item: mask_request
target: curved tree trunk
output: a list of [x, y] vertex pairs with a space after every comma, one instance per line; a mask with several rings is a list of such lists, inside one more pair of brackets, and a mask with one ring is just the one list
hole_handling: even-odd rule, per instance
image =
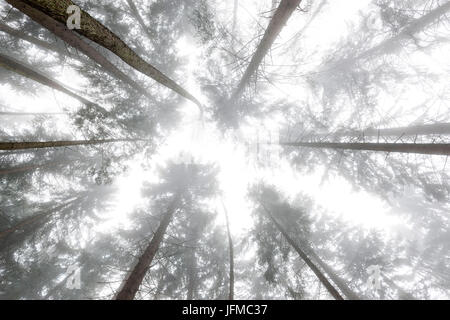
[[[111, 51], [129, 65], [140, 72], [195, 103], [202, 110], [202, 105], [197, 99], [186, 90], [153, 66], [145, 61], [137, 54], [123, 41], [115, 34], [106, 27], [83, 10], [81, 10], [81, 30], [75, 29], [76, 32], [96, 43]], [[70, 0], [23, 0], [22, 2], [35, 8], [61, 23], [65, 24], [69, 16], [66, 12], [68, 7], [75, 4]], [[5, 0], [9, 3], [17, 0]]]
[[133, 300], [158, 250], [164, 235], [177, 209], [178, 201], [177, 196], [172, 202], [165, 214], [163, 216], [158, 228], [152, 238], [152, 239], [144, 252], [124, 283], [115, 299], [118, 300]]
[[95, 145], [109, 143], [123, 142], [146, 141], [142, 139], [107, 139], [105, 140], [87, 140], [65, 141], [58, 141], [36, 142], [0, 142], [0, 150], [15, 150], [34, 149], [51, 148], [60, 147], [77, 146], [84, 145], [86, 146], [91, 145]]
[[295, 242], [288, 234], [281, 225], [277, 221], [272, 214], [263, 203], [261, 200], [260, 202], [269, 219], [274, 223], [277, 228], [282, 234], [287, 241], [294, 249], [298, 254], [305, 262], [332, 296], [337, 300], [344, 300], [338, 291], [337, 291], [320, 270], [309, 258], [304, 252]]
[[349, 143], [313, 142], [282, 142], [279, 144], [283, 146], [300, 147], [317, 148], [350, 150], [369, 151], [381, 151], [385, 152], [410, 153], [436, 155], [450, 155], [450, 144], [425, 144], [403, 143]]
[[282, 0], [274, 14], [257, 49], [252, 58], [241, 80], [236, 89], [233, 93], [231, 99], [232, 102], [236, 102], [241, 96], [243, 91], [248, 84], [251, 78], [256, 72], [264, 58], [290, 17], [302, 0]]

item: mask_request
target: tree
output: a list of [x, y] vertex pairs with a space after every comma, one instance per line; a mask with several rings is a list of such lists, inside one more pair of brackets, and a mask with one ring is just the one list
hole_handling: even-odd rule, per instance
[[[137, 70], [195, 103], [195, 104], [201, 108], [201, 103], [187, 91], [171, 79], [166, 76], [157, 69], [145, 61], [140, 57], [116, 35], [107, 28], [84, 11], [82, 9], [81, 14], [81, 29], [75, 31], [109, 50], [115, 54], [125, 62]], [[45, 13], [60, 23], [66, 23], [69, 16], [66, 11], [69, 6], [74, 4], [71, 0], [66, 0], [55, 3], [52, 1], [31, 0], [33, 1], [6, 0], [11, 4], [13, 4], [20, 8], [24, 4], [28, 4]]]
[[[344, 300], [340, 294], [328, 280], [322, 272], [313, 262], [294, 240], [289, 234], [288, 232], [274, 216], [271, 209], [269, 209], [269, 205], [276, 210], [279, 210], [279, 215], [284, 215], [288, 216], [292, 214], [292, 208], [290, 208], [289, 204], [284, 203], [280, 203], [279, 196], [277, 193], [270, 189], [263, 186], [261, 190], [256, 190], [255, 200], [258, 202], [267, 217], [276, 227], [286, 240], [309, 267], [332, 296], [337, 300]], [[284, 214], [282, 210], [285, 210]]]
[[235, 103], [240, 97], [243, 91], [252, 77], [259, 67], [264, 58], [270, 49], [284, 26], [294, 11], [300, 4], [302, 0], [282, 0], [280, 3], [271, 20], [258, 47], [253, 55], [249, 64], [237, 87], [230, 98], [231, 103]]
[[322, 142], [281, 142], [280, 145], [290, 147], [325, 148], [351, 150], [359, 150], [392, 152], [413, 153], [436, 155], [450, 155], [450, 144], [424, 144], [402, 143], [344, 143]]
[[120, 289], [116, 297], [117, 300], [133, 300], [159, 248], [167, 229], [175, 214], [183, 205], [187, 207], [194, 205], [193, 200], [199, 197], [204, 197], [211, 196], [214, 191], [214, 173], [209, 169], [193, 164], [182, 164], [178, 165], [172, 164], [167, 170], [164, 175], [165, 181], [157, 187], [163, 194], [169, 192], [173, 193], [167, 198], [160, 199], [166, 204], [167, 208], [163, 214], [159, 225], [150, 242]]
[[0, 150], [17, 150], [32, 149], [47, 148], [64, 147], [84, 145], [94, 145], [108, 143], [125, 142], [129, 142], [140, 141], [137, 139], [110, 139], [106, 140], [89, 140], [67, 141], [59, 141], [37, 142], [0, 142]]
[[94, 103], [67, 89], [61, 84], [56, 81], [51, 79], [39, 72], [34, 70], [29, 66], [22, 64], [11, 57], [5, 56], [7, 55], [0, 54], [0, 66], [1, 66], [18, 74], [25, 76], [25, 77], [40, 83], [51, 88], [66, 94], [86, 105], [99, 107]]
[[[64, 25], [49, 17], [38, 10], [35, 9], [31, 6], [19, 2], [11, 2], [11, 4], [35, 21], [39, 23], [64, 41], [89, 57], [105, 69], [108, 73], [126, 83], [144, 95], [148, 95], [145, 89], [120, 70], [90, 45], [70, 30]], [[28, 39], [32, 37], [27, 37]]]

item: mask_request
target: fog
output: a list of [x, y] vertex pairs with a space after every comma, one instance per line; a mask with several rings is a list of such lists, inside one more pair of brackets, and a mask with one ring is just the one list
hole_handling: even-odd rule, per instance
[[425, 300], [450, 298], [450, 166], [447, 162], [450, 151], [450, 0], [231, 0], [147, 0], [96, 1], [4, 0], [0, 2], [0, 299], [104, 300], [274, 300]]

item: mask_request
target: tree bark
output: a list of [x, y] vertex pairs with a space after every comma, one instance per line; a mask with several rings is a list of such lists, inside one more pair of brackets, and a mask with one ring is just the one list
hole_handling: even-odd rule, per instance
[[274, 14], [257, 49], [252, 58], [240, 82], [231, 97], [231, 102], [236, 102], [241, 96], [243, 91], [248, 84], [251, 78], [255, 73], [276, 39], [292, 14], [302, 0], [282, 0]]
[[47, 29], [61, 39], [84, 54], [106, 70], [105, 71], [114, 77], [126, 83], [136, 90], [144, 95], [148, 95], [145, 89], [120, 70], [98, 51], [73, 32], [67, 28], [67, 26], [55, 20], [38, 10], [28, 5], [20, 0], [6, 0], [14, 7]]
[[338, 291], [337, 291], [320, 270], [308, 257], [288, 234], [281, 225], [274, 217], [264, 204], [261, 199], [260, 202], [269, 219], [272, 221], [288, 242], [305, 262], [332, 296], [337, 300], [344, 300]]
[[21, 63], [12, 58], [7, 56], [0, 53], [0, 66], [12, 71], [25, 77], [40, 83], [51, 88], [66, 94], [86, 105], [93, 105], [98, 106], [94, 103], [65, 88], [64, 86], [42, 74], [32, 69], [31, 67]]
[[149, 244], [130, 274], [117, 295], [115, 299], [118, 300], [133, 300], [158, 250], [167, 229], [177, 209], [178, 203], [178, 199], [177, 195], [170, 205], [168, 209], [162, 218], [158, 228]]
[[403, 143], [342, 143], [320, 142], [282, 142], [279, 144], [283, 146], [302, 147], [313, 148], [336, 149], [350, 150], [369, 151], [377, 151], [401, 153], [410, 153], [436, 155], [450, 155], [450, 144], [425, 144]]
[[143, 139], [106, 139], [104, 140], [86, 140], [64, 141], [58, 141], [36, 142], [0, 142], [0, 150], [13, 150], [36, 149], [48, 148], [63, 147], [84, 145], [86, 146], [91, 145], [95, 145], [109, 143], [124, 142], [147, 141]]
[[229, 278], [229, 291], [228, 300], [234, 300], [234, 252], [233, 243], [230, 230], [230, 226], [229, 221], [228, 212], [224, 203], [222, 201], [222, 205], [224, 209], [225, 214], [227, 231], [229, 248], [229, 259], [230, 263]]
[[[81, 30], [75, 29], [76, 32], [96, 43], [111, 51], [129, 65], [135, 69], [184, 97], [193, 102], [202, 110], [202, 105], [196, 98], [170, 78], [169, 78], [153, 66], [145, 61], [139, 56], [123, 41], [115, 34], [83, 10], [81, 10]], [[61, 0], [57, 1], [51, 0], [23, 0], [22, 2], [31, 6], [46, 14], [61, 23], [65, 24], [69, 16], [66, 11], [69, 6], [75, 4], [70, 0]], [[9, 2], [14, 0], [5, 0]]]

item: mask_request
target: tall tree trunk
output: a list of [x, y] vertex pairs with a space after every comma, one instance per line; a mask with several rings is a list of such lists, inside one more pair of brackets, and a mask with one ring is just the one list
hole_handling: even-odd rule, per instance
[[12, 58], [7, 56], [0, 53], [0, 66], [12, 71], [25, 77], [40, 83], [51, 88], [66, 94], [74, 98], [82, 103], [86, 105], [93, 105], [98, 106], [98, 105], [90, 101], [67, 89], [62, 85], [56, 81], [51, 79], [44, 75], [32, 69], [31, 67], [21, 63]]
[[158, 250], [167, 229], [177, 209], [178, 203], [178, 196], [176, 196], [163, 216], [158, 228], [152, 238], [152, 239], [146, 249], [133, 269], [117, 295], [115, 299], [118, 300], [133, 300]]
[[260, 204], [261, 204], [269, 219], [274, 223], [277, 228], [282, 234], [287, 241], [295, 250], [298, 254], [305, 262], [332, 296], [337, 300], [344, 300], [338, 291], [337, 291], [320, 270], [309, 258], [305, 253], [293, 239], [289, 236], [287, 232], [281, 225], [274, 217], [264, 204], [262, 200], [260, 200]]
[[126, 83], [139, 92], [144, 95], [148, 95], [145, 89], [120, 70], [99, 52], [75, 33], [68, 29], [66, 25], [55, 20], [38, 10], [20, 0], [8, 0], [9, 3], [36, 22], [40, 24], [61, 39], [84, 54], [106, 70], [105, 71], [114, 77]]
[[147, 141], [143, 139], [106, 139], [104, 140], [86, 140], [64, 141], [58, 141], [36, 142], [0, 142], [0, 150], [13, 150], [36, 149], [48, 148], [63, 147], [84, 145], [86, 146], [91, 145], [95, 145], [109, 143], [124, 142]]
[[128, 6], [129, 6], [131, 10], [133, 15], [135, 16], [139, 23], [142, 30], [143, 31], [144, 31], [147, 36], [149, 40], [151, 40], [155, 37], [154, 35], [155, 31], [146, 26], [146, 25], [133, 0], [127, 0]]
[[228, 213], [228, 212], [225, 205], [222, 200], [222, 207], [223, 205], [226, 221], [227, 233], [228, 237], [229, 251], [229, 261], [230, 265], [229, 276], [229, 291], [228, 300], [234, 300], [234, 252], [233, 243], [231, 235]]
[[349, 150], [370, 151], [397, 152], [395, 153], [410, 153], [436, 155], [450, 155], [450, 144], [425, 144], [403, 143], [342, 143], [320, 142], [281, 142], [280, 145], [285, 146], [314, 148], [337, 149]]
[[328, 276], [335, 284], [340, 290], [347, 298], [349, 300], [360, 300], [360, 299], [347, 285], [344, 280], [340, 277], [321, 259], [314, 251], [311, 247], [309, 247], [308, 252], [317, 263], [325, 272]]
[[[202, 105], [196, 98], [170, 78], [169, 78], [153, 66], [145, 61], [139, 56], [123, 41], [115, 34], [83, 10], [81, 10], [81, 29], [75, 29], [76, 32], [96, 43], [111, 51], [129, 65], [135, 69], [193, 102], [202, 110]], [[48, 15], [61, 23], [65, 24], [69, 16], [66, 11], [69, 6], [75, 4], [70, 0], [61, 0], [57, 1], [51, 0], [23, 0], [22, 2], [31, 6]], [[5, 0], [10, 3], [18, 0]]]
[[240, 97], [243, 91], [248, 84], [251, 78], [255, 73], [276, 39], [292, 14], [302, 0], [282, 0], [274, 14], [257, 49], [252, 58], [241, 80], [236, 89], [233, 93], [231, 99], [232, 102], [236, 102]]

